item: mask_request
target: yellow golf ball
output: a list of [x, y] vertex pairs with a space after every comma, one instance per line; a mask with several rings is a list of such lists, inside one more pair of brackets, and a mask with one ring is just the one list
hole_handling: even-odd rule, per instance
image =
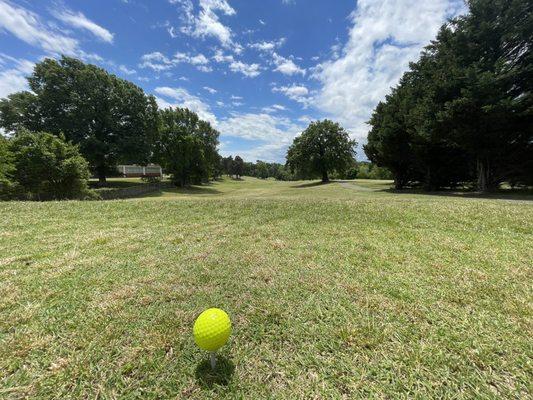
[[220, 309], [216, 308], [210, 308], [201, 313], [196, 320], [193, 327], [193, 333], [196, 344], [203, 350], [212, 351], [216, 351], [226, 343], [231, 333], [231, 322], [227, 313]]

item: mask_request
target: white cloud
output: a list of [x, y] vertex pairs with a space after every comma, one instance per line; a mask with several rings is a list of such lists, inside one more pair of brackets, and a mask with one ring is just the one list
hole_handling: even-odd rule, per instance
[[291, 76], [297, 74], [301, 74], [303, 77], [306, 73], [305, 69], [302, 68], [295, 64], [293, 60], [294, 57], [290, 56], [289, 58], [284, 57], [278, 54], [274, 49], [281, 47], [285, 42], [286, 38], [282, 38], [276, 41], [264, 41], [253, 43], [248, 45], [249, 47], [257, 50], [267, 55], [271, 58], [272, 62], [268, 62], [272, 65], [276, 65], [274, 71], [282, 73], [282, 74]]
[[108, 43], [113, 43], [114, 34], [109, 31], [101, 26], [90, 20], [81, 12], [76, 13], [70, 10], [64, 9], [64, 10], [55, 12], [54, 14], [56, 18], [69, 25], [80, 29], [84, 29], [90, 32], [95, 36], [101, 40]]
[[274, 52], [273, 51], [272, 57], [273, 55], [273, 61], [276, 66], [275, 71], [283, 73], [282, 74], [291, 76], [295, 74], [300, 74], [303, 76], [305, 75], [306, 71], [298, 66], [290, 59], [281, 56]]
[[218, 93], [217, 92], [217, 90], [213, 88], [206, 86], [204, 86], [203, 89], [207, 91], [212, 94]]
[[202, 65], [200, 66], [198, 66], [197, 69], [202, 72], [208, 73], [213, 71], [213, 68], [208, 66]]
[[172, 38], [177, 38], [178, 36], [179, 35], [175, 32], [175, 28], [171, 26], [169, 26], [168, 28], [167, 26], [167, 31]]
[[283, 86], [279, 87], [275, 86], [272, 89], [273, 92], [278, 92], [283, 94], [292, 100], [303, 104], [306, 106], [309, 102], [311, 100], [309, 96], [309, 90], [305, 86], [301, 85], [294, 84], [289, 86]]
[[242, 51], [242, 47], [233, 40], [233, 33], [231, 29], [220, 21], [218, 13], [228, 16], [232, 16], [237, 13], [229, 4], [226, 0], [200, 0], [199, 3], [200, 10], [197, 16], [194, 15], [194, 8], [191, 0], [174, 0], [170, 2], [176, 4], [180, 4], [182, 9], [182, 21], [184, 24], [181, 29], [182, 32], [193, 37], [200, 38], [211, 37], [217, 39], [224, 48], [231, 49], [238, 54]]
[[156, 97], [159, 107], [163, 108], [174, 107], [184, 107], [196, 112], [201, 119], [211, 122], [215, 127], [217, 123], [217, 118], [212, 112], [209, 105], [201, 100], [199, 97], [192, 95], [184, 88], [158, 87], [154, 91], [164, 98]]
[[0, 98], [3, 98], [13, 93], [29, 89], [26, 77], [32, 73], [35, 64], [33, 62], [23, 59], [17, 59], [0, 53]]
[[286, 109], [287, 108], [283, 106], [278, 104], [274, 104], [274, 105], [262, 108], [262, 111], [268, 113], [273, 113], [279, 111], [285, 111]]
[[229, 64], [229, 69], [233, 72], [237, 72], [241, 73], [247, 77], [251, 77], [252, 78], [258, 76], [260, 73], [260, 65], [255, 63], [251, 64], [247, 64], [240, 61], [234, 61]]
[[145, 68], [149, 68], [157, 72], [159, 72], [171, 69], [174, 65], [172, 61], [160, 52], [151, 52], [153, 53], [146, 54], [141, 57], [141, 62], [138, 67]]
[[196, 55], [191, 55], [188, 53], [177, 52], [172, 59], [159, 52], [158, 51], [146, 54], [141, 57], [141, 63], [138, 65], [142, 68], [149, 68], [155, 71], [160, 72], [169, 70], [181, 63], [187, 63], [197, 67], [197, 69], [204, 72], [211, 72], [212, 68], [208, 66], [209, 62], [209, 59], [200, 53]]
[[263, 52], [270, 52], [280, 47], [284, 44], [286, 39], [282, 38], [276, 41], [263, 41], [255, 43], [249, 44], [249, 47]]
[[322, 87], [318, 95], [314, 97], [313, 105], [340, 122], [359, 140], [366, 138], [368, 127], [365, 122], [369, 119], [373, 108], [389, 92], [391, 87], [397, 84], [403, 72], [407, 70], [409, 62], [418, 59], [420, 50], [434, 38], [439, 28], [446, 18], [465, 11], [462, 0], [436, 0], [414, 3], [408, 0], [389, 1], [385, 0], [358, 0], [356, 9], [351, 17], [353, 25], [350, 30], [348, 42], [342, 47], [333, 47], [333, 59], [317, 66], [313, 76], [321, 82]]
[[0, 29], [9, 32], [21, 40], [31, 45], [39, 47], [44, 50], [51, 53], [57, 54], [61, 53], [71, 55], [75, 54], [78, 49], [78, 41], [59, 32], [55, 29], [43, 23], [38, 15], [22, 7], [14, 5], [10, 2], [0, 0]]
[[203, 54], [199, 53], [198, 55], [192, 56], [186, 53], [183, 53], [177, 52], [174, 57], [174, 62], [179, 63], [183, 62], [185, 63], [189, 63], [193, 65], [205, 65], [209, 63], [209, 61]]
[[231, 136], [244, 139], [260, 141], [261, 143], [248, 150], [235, 152], [230, 150], [226, 145], [221, 148], [221, 152], [225, 155], [231, 154], [236, 155], [238, 154], [246, 160], [254, 161], [259, 159], [271, 162], [283, 160], [285, 156], [286, 150], [291, 143], [295, 136], [301, 133], [303, 126], [295, 124], [290, 120], [286, 118], [278, 117], [264, 113], [234, 113], [230, 118], [220, 121], [217, 127], [223, 137]]
[[130, 69], [124, 65], [119, 65], [118, 70], [127, 75], [131, 75], [136, 74], [136, 70], [134, 69]]
[[260, 74], [261, 66], [255, 63], [249, 64], [237, 60], [231, 55], [225, 55], [221, 49], [217, 49], [212, 59], [219, 63], [228, 63], [230, 71], [237, 73], [237, 72], [241, 73], [247, 77], [251, 77], [252, 78], [257, 76]]
[[213, 57], [214, 60], [219, 63], [226, 62], [228, 62], [229, 63], [234, 61], [234, 57], [231, 55], [225, 55], [223, 51], [219, 49], [217, 49]]

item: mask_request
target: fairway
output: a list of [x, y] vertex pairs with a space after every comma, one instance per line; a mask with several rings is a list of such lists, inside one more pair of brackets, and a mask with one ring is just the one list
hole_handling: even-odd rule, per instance
[[[391, 182], [361, 180], [321, 185], [311, 182], [282, 182], [245, 178], [241, 181], [228, 180], [190, 189], [168, 189], [145, 198], [116, 201], [18, 202], [0, 203], [0, 398], [193, 398], [299, 399], [434, 398], [526, 398], [531, 396], [532, 362], [533, 201], [472, 198], [461, 196], [398, 194], [388, 191]], [[193, 321], [208, 307], [220, 307], [229, 313], [234, 329], [228, 344], [219, 351], [219, 370], [211, 374], [207, 353], [197, 349], [192, 336]]]

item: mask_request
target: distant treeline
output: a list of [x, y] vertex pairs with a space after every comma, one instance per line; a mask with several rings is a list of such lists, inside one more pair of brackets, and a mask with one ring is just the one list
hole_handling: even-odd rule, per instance
[[244, 176], [256, 177], [262, 179], [273, 178], [277, 180], [286, 181], [295, 180], [297, 179], [284, 164], [277, 163], [270, 163], [258, 160], [255, 163], [251, 162], [246, 162], [238, 155], [236, 156], [222, 157], [220, 161], [220, 173], [224, 175], [239, 177]]
[[[290, 168], [286, 165], [278, 163], [270, 163], [258, 160], [254, 163], [244, 161], [238, 154], [234, 159], [233, 156], [226, 157], [222, 157], [220, 163], [220, 174], [237, 177], [248, 176], [263, 179], [273, 178], [282, 181], [292, 181], [308, 178], [296, 172], [291, 172]], [[390, 171], [385, 168], [381, 167], [369, 162], [361, 161], [363, 162], [354, 162], [352, 166], [343, 173], [332, 172], [332, 179], [374, 179], [381, 180], [392, 179], [392, 175]]]
[[502, 182], [507, 182], [512, 186], [533, 185], [533, 8], [531, 0], [469, 0], [470, 14], [453, 19], [442, 27], [436, 39], [423, 51], [419, 60], [411, 64], [409, 71], [404, 74], [398, 86], [376, 107], [370, 121], [371, 129], [364, 149], [369, 159], [378, 165], [386, 167], [392, 172], [397, 188], [419, 184], [430, 190], [467, 185], [483, 190], [497, 189]]

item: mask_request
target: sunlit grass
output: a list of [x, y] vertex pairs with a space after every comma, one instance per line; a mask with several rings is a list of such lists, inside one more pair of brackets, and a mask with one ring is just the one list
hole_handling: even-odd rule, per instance
[[[308, 398], [525, 398], [530, 394], [532, 313], [533, 203], [413, 194], [398, 195], [387, 191], [391, 182], [358, 181], [347, 185], [265, 181], [248, 178], [244, 181], [225, 181], [185, 190], [172, 189], [144, 199], [100, 202], [0, 203], [0, 398]], [[210, 373], [206, 355], [195, 347], [191, 333], [194, 317], [211, 305], [226, 309], [234, 322], [234, 334], [220, 355], [220, 371]]]

